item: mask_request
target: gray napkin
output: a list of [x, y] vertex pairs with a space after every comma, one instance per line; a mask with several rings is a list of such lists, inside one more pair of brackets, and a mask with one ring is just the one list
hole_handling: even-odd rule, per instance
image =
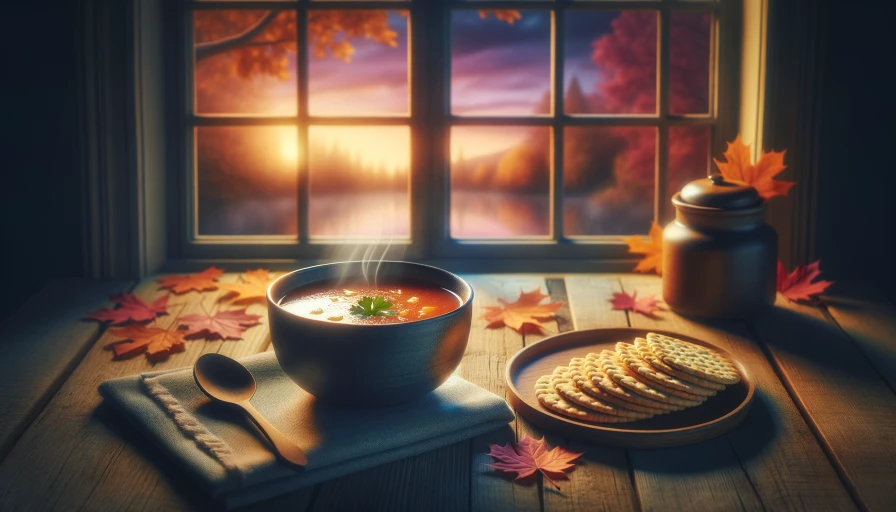
[[211, 402], [195, 385], [191, 368], [133, 376], [106, 381], [99, 388], [100, 394], [189, 472], [205, 490], [231, 508], [262, 500], [322, 481], [448, 445], [506, 425], [514, 416], [503, 399], [455, 375], [423, 399], [407, 405], [377, 409], [343, 409], [324, 406], [292, 382], [281, 370], [272, 351], [241, 360], [256, 378], [259, 387], [251, 402], [267, 419], [306, 451], [309, 463], [303, 470], [295, 470], [278, 462], [261, 435], [240, 413]]

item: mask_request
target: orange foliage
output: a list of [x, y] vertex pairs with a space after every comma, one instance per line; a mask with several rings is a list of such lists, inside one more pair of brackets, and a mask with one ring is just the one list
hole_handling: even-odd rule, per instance
[[518, 300], [511, 303], [499, 298], [500, 306], [485, 306], [486, 313], [484, 317], [491, 327], [499, 327], [505, 325], [519, 332], [524, 332], [528, 327], [536, 332], [540, 331], [543, 326], [541, 320], [552, 318], [558, 309], [563, 306], [564, 302], [541, 302], [550, 296], [541, 293], [538, 288], [529, 292], [522, 291]]
[[265, 301], [267, 288], [275, 276], [271, 276], [270, 270], [264, 269], [257, 269], [255, 270], [248, 270], [240, 277], [240, 281], [236, 283], [220, 283], [219, 287], [227, 292], [221, 298], [222, 300], [233, 299], [231, 304], [247, 304]]
[[627, 237], [622, 240], [630, 247], [628, 252], [638, 254], [645, 254], [644, 258], [638, 263], [634, 270], [640, 272], [648, 272], [654, 269], [658, 275], [662, 275], [662, 253], [663, 247], [662, 240], [663, 230], [656, 222], [652, 222], [649, 234], [649, 240], [646, 241], [640, 236]]
[[169, 288], [174, 294], [181, 294], [193, 290], [201, 292], [215, 290], [217, 289], [217, 279], [223, 275], [223, 270], [212, 266], [198, 273], [184, 275], [166, 276], [162, 276], [156, 279], [161, 284], [160, 289]]
[[750, 146], [743, 143], [739, 134], [734, 141], [729, 143], [724, 155], [726, 162], [714, 161], [725, 178], [744, 182], [755, 187], [764, 200], [776, 196], [786, 196], [789, 190], [796, 182], [777, 180], [773, 178], [787, 168], [783, 161], [786, 151], [774, 152], [776, 151], [764, 152], [755, 164], [751, 164]]
[[[197, 62], [216, 55], [226, 54], [227, 58], [216, 71], [246, 78], [256, 75], [267, 75], [286, 79], [289, 75], [289, 56], [296, 54], [296, 17], [292, 11], [227, 10], [197, 10], [194, 14], [194, 37]], [[318, 58], [332, 57], [349, 63], [355, 51], [351, 40], [366, 39], [396, 48], [398, 34], [388, 24], [389, 10], [309, 10], [307, 27], [308, 43], [312, 54]], [[484, 18], [490, 15], [511, 24], [522, 17], [518, 10], [480, 10], [480, 16]], [[407, 16], [407, 11], [398, 11], [403, 15]]]
[[184, 351], [185, 347], [184, 339], [185, 331], [177, 330], [168, 330], [157, 327], [149, 327], [141, 325], [135, 325], [122, 328], [110, 329], [109, 333], [113, 336], [123, 339], [110, 342], [106, 347], [113, 350], [117, 359], [123, 359], [133, 357], [142, 353], [146, 353], [148, 359], [154, 362], [167, 359], [170, 354]]

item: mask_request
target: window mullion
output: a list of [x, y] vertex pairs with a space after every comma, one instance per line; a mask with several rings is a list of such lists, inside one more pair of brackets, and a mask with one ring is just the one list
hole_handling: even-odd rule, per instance
[[669, 129], [668, 124], [669, 117], [670, 77], [670, 10], [668, 1], [664, 1], [659, 12], [658, 65], [658, 79], [657, 83], [658, 93], [657, 103], [660, 122], [658, 128], [655, 171], [654, 210], [654, 219], [658, 222], [663, 222], [667, 194], [666, 179], [668, 172]]
[[310, 169], [309, 162], [310, 147], [309, 143], [308, 84], [308, 53], [306, 48], [307, 40], [307, 8], [304, 4], [297, 8], [296, 19], [296, 56], [297, 112], [298, 116], [297, 131], [299, 154], [297, 165], [297, 227], [299, 243], [298, 254], [302, 255], [310, 239], [309, 230], [309, 173]]
[[564, 115], [564, 56], [565, 12], [559, 9], [555, 9], [552, 16], [553, 24], [552, 38], [553, 108], [553, 119], [551, 151], [552, 157], [551, 173], [552, 177], [552, 195], [550, 212], [552, 217], [552, 238], [556, 241], [564, 240], [564, 181], [563, 177], [564, 129], [561, 119]]

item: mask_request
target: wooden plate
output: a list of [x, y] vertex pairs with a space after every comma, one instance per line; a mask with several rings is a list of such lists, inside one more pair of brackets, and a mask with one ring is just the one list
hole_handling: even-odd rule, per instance
[[[556, 335], [524, 348], [508, 361], [505, 375], [510, 403], [519, 414], [535, 425], [549, 432], [591, 442], [625, 448], [660, 448], [694, 443], [723, 434], [738, 424], [746, 415], [754, 397], [754, 386], [749, 373], [742, 364], [723, 349], [702, 340], [673, 332], [628, 328], [613, 328], [576, 331]], [[613, 350], [618, 341], [632, 342], [635, 337], [645, 337], [648, 332], [663, 334], [711, 348], [726, 356], [738, 367], [742, 376], [741, 382], [728, 387], [699, 406], [643, 420], [618, 424], [598, 424], [582, 422], [553, 412], [541, 406], [536, 398], [534, 384], [540, 376], [552, 373], [555, 367], [568, 365], [569, 359], [605, 349]]]

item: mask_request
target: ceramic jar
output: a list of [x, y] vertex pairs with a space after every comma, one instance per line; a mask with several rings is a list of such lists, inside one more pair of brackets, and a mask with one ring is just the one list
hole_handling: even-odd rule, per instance
[[775, 302], [777, 247], [777, 233], [763, 219], [765, 204], [756, 189], [744, 183], [723, 178], [719, 173], [709, 177], [691, 182], [671, 199], [677, 211], [675, 220], [665, 227], [663, 234], [663, 297], [669, 308], [682, 315], [705, 319], [736, 319], [754, 316]]

